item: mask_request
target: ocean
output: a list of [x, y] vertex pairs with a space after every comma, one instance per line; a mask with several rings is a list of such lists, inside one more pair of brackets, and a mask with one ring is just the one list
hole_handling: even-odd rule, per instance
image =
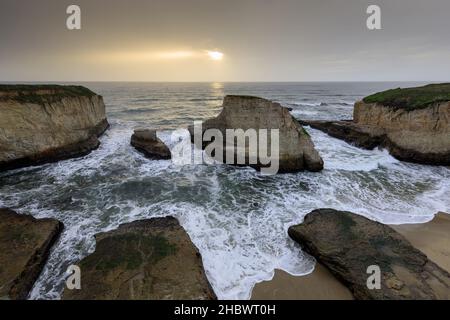
[[44, 270], [30, 294], [30, 299], [58, 299], [63, 291], [66, 268], [95, 250], [95, 233], [116, 229], [120, 224], [140, 219], [170, 215], [177, 217], [201, 253], [207, 275], [219, 299], [248, 299], [255, 283], [273, 278], [274, 269], [282, 269], [294, 275], [304, 275], [313, 271], [315, 261], [287, 236], [288, 226], [300, 223], [311, 210], [325, 207], [351, 211], [384, 223], [394, 224], [427, 222], [439, 211], [450, 211], [450, 168], [419, 165], [397, 161], [384, 150], [362, 150], [313, 129], [306, 127], [325, 162], [325, 169], [320, 173], [303, 172], [270, 176], [264, 176], [250, 168], [221, 165], [196, 165], [178, 166], [167, 160], [155, 161], [147, 159], [130, 146], [130, 138], [134, 128], [156, 128], [160, 138], [173, 148], [172, 130], [218, 115], [223, 97], [228, 94], [248, 94], [270, 99], [292, 108], [292, 114], [299, 119], [351, 119], [354, 102], [369, 94], [391, 88], [421, 85], [418, 83], [119, 83], [79, 83], [104, 96], [110, 128], [101, 138], [101, 147], [85, 157], [0, 173], [0, 205], [40, 218], [52, 217], [64, 222], [65, 230], [53, 249]]

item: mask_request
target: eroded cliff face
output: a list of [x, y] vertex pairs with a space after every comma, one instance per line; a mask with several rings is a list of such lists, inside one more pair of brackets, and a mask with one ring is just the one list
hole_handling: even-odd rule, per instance
[[450, 165], [450, 102], [436, 103], [425, 108], [413, 110], [409, 110], [394, 108], [376, 103], [367, 103], [360, 101], [355, 104], [354, 113], [354, 123], [360, 126], [366, 127], [367, 130], [375, 135], [384, 134], [389, 141], [385, 143], [392, 145], [388, 148], [399, 157], [402, 153], [410, 152], [415, 152], [419, 154], [428, 154], [432, 157], [441, 157], [444, 163], [445, 157]]
[[105, 113], [105, 107], [102, 97], [83, 87], [69, 86], [0, 86], [0, 171], [65, 159], [78, 156], [83, 156], [99, 146], [98, 137], [107, 129], [108, 125]]

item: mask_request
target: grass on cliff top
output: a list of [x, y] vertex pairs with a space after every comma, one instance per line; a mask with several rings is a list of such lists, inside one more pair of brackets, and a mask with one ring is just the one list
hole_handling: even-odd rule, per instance
[[[0, 100], [8, 100], [12, 99], [19, 102], [26, 103], [33, 103], [40, 104], [47, 102], [58, 101], [65, 97], [77, 97], [81, 96], [90, 97], [97, 95], [86, 87], [71, 85], [31, 85], [15, 84], [13, 85], [0, 85]], [[52, 93], [46, 94], [38, 94], [38, 92], [43, 90], [53, 91]], [[10, 93], [14, 96], [8, 96], [8, 94], [1, 96], [1, 93]]]
[[402, 88], [393, 89], [377, 93], [364, 98], [363, 101], [366, 103], [379, 103], [383, 105], [397, 109], [413, 110], [425, 108], [436, 103], [450, 101], [450, 83], [444, 83], [442, 84], [432, 84], [420, 87]]

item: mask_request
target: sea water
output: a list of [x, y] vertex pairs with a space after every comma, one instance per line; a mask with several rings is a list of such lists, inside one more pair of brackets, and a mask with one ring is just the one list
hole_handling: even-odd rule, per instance
[[101, 138], [101, 146], [85, 157], [0, 173], [0, 206], [7, 206], [21, 213], [28, 213], [38, 218], [52, 217], [64, 222], [65, 228], [31, 294], [30, 299], [58, 299], [64, 287], [67, 268], [95, 250], [95, 233], [116, 229], [120, 224], [136, 220], [171, 215], [178, 219], [202, 254], [206, 273], [218, 297], [222, 299], [248, 299], [255, 283], [273, 278], [274, 268], [282, 269], [294, 275], [308, 274], [313, 270], [315, 261], [287, 236], [288, 227], [303, 221], [305, 215], [314, 209], [326, 207], [352, 211], [381, 222], [392, 224], [427, 222], [439, 211], [450, 211], [450, 168], [418, 165], [397, 161], [384, 150], [369, 151], [357, 148], [311, 128], [306, 127], [325, 162], [325, 169], [320, 173], [303, 172], [264, 177], [251, 168], [222, 165], [203, 165], [175, 166], [169, 160], [155, 161], [147, 159], [130, 146], [130, 137], [135, 127], [159, 128], [159, 137], [172, 147], [171, 131], [217, 115], [223, 98], [226, 94], [249, 94], [273, 100], [291, 108], [294, 116], [301, 119], [351, 119], [354, 102], [369, 94], [390, 88], [420, 85], [417, 83], [81, 83], [104, 97], [110, 128]]

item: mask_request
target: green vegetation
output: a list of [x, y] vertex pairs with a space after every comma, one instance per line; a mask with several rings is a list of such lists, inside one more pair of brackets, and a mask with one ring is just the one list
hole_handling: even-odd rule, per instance
[[17, 101], [21, 103], [30, 103], [41, 104], [54, 102], [66, 97], [81, 97], [79, 96], [90, 97], [97, 95], [87, 88], [82, 86], [62, 85], [0, 85], [0, 101], [11, 100]]
[[441, 102], [450, 101], [450, 83], [444, 83], [442, 84], [432, 84], [421, 87], [405, 88], [400, 88], [388, 90], [371, 95], [362, 100], [366, 103], [378, 103], [396, 109], [414, 110], [425, 108], [433, 104]]
[[120, 266], [127, 270], [137, 269], [144, 261], [153, 264], [167, 256], [175, 254], [177, 249], [175, 245], [171, 244], [165, 237], [158, 235], [147, 235], [131, 233], [107, 237], [99, 241], [97, 245], [96, 252], [92, 255], [87, 257], [83, 263], [83, 267], [106, 271], [116, 268]]

